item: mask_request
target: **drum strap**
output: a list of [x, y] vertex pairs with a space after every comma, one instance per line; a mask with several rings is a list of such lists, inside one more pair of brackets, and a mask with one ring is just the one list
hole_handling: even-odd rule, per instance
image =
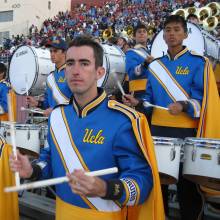
[[[60, 155], [60, 158], [62, 158], [63, 165], [67, 172], [73, 172], [74, 169], [82, 169], [88, 171], [89, 171], [89, 169], [85, 163], [73, 140], [64, 110], [63, 108], [57, 108], [51, 115], [51, 127], [50, 131], [55, 145]], [[118, 211], [121, 209], [120, 208], [116, 203], [111, 200], [105, 200], [98, 197], [93, 197], [85, 198], [87, 197], [82, 197], [82, 198], [92, 209], [96, 209], [100, 211], [104, 211], [113, 212]]]
[[57, 103], [58, 104], [68, 104], [69, 102], [69, 98], [68, 100], [60, 90], [55, 80], [54, 74], [50, 74], [47, 78], [47, 81], [48, 85], [52, 90], [53, 96]]
[[189, 98], [189, 96], [186, 92], [174, 78], [167, 68], [165, 67], [161, 61], [157, 60], [156, 60], [150, 64], [149, 67], [150, 72], [152, 73], [161, 85], [166, 91], [167, 93], [171, 98], [174, 102], [179, 101], [187, 101]]

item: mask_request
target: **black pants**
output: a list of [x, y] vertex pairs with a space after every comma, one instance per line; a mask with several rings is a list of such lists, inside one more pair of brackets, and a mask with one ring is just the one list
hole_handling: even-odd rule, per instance
[[[182, 173], [182, 164], [183, 166], [182, 162], [180, 165], [179, 180], [177, 184], [177, 194], [180, 207], [180, 210], [181, 220], [197, 220], [201, 211], [203, 211], [203, 202], [201, 194], [198, 192], [197, 188], [197, 184], [194, 183], [188, 180], [183, 178]], [[196, 132], [194, 129], [174, 128], [165, 127], [157, 126], [151, 126], [151, 132], [153, 136], [169, 137], [178, 138], [195, 137]], [[168, 198], [169, 194], [168, 189], [168, 185], [162, 185], [162, 190], [164, 205], [165, 212], [168, 217], [169, 215]]]

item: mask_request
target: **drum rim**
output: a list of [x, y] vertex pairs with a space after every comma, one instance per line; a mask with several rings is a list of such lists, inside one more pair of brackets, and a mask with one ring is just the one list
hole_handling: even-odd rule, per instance
[[158, 139], [161, 139], [165, 141], [172, 141], [173, 140], [182, 142], [184, 140], [180, 138], [177, 138], [168, 137], [156, 136], [152, 136], [152, 137], [154, 141]]
[[183, 145], [181, 143], [177, 142], [172, 142], [174, 143], [170, 142], [159, 142], [155, 141], [157, 142], [154, 141], [154, 145], [161, 145], [166, 146], [179, 147], [177, 146], [181, 147]]
[[[39, 125], [31, 124], [14, 124], [15, 131], [16, 130], [21, 130], [21, 129], [18, 128], [27, 128], [22, 130], [41, 130], [40, 129], [41, 127]], [[10, 124], [5, 124], [5, 126], [4, 126], [6, 129], [10, 127]]]
[[[24, 45], [22, 45], [18, 47], [13, 53], [11, 57], [10, 63], [9, 64], [8, 77], [12, 87], [13, 87], [14, 90], [16, 94], [21, 95], [23, 95], [31, 90], [32, 87], [36, 84], [38, 76], [38, 74], [37, 74], [39, 71], [39, 63], [37, 58], [36, 53], [34, 50], [34, 49], [38, 49], [40, 48], [36, 48], [32, 46]], [[19, 94], [15, 89], [15, 88], [12, 84], [10, 78], [10, 70], [11, 64], [13, 57], [17, 50], [18, 50], [22, 47], [26, 47], [29, 48], [32, 52], [34, 56], [35, 62], [35, 67], [36, 71], [35, 72], [35, 76], [33, 81], [30, 87], [30, 89], [27, 90], [29, 91], [24, 91], [23, 93], [19, 92]]]

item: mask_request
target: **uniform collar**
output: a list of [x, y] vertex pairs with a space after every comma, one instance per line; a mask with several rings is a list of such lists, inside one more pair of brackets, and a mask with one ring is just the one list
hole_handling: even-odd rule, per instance
[[59, 72], [64, 69], [65, 69], [66, 65], [67, 64], [64, 64], [62, 65], [58, 68], [56, 67], [57, 72]]
[[134, 47], [134, 49], [140, 49], [141, 48], [146, 49], [146, 47], [141, 44], [136, 44]]
[[82, 108], [80, 108], [80, 107], [74, 97], [74, 96], [71, 98], [70, 103], [72, 103], [74, 109], [79, 117], [82, 118], [86, 117], [89, 113], [93, 111], [104, 101], [107, 96], [106, 92], [103, 89], [99, 88], [98, 89], [98, 96], [87, 104], [87, 105]]
[[171, 59], [170, 54], [169, 56], [169, 51], [167, 51], [167, 55], [169, 59], [170, 60], [176, 60], [187, 52], [188, 52], [188, 48], [185, 46], [183, 46], [183, 49], [178, 53], [176, 55], [174, 58], [175, 59]]

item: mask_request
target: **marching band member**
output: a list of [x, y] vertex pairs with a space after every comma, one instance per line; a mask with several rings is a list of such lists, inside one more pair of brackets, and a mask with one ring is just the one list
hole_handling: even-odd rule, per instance
[[44, 114], [46, 116], [48, 116], [52, 111], [52, 110], [56, 105], [68, 103], [71, 95], [71, 92], [66, 82], [65, 75], [65, 55], [67, 47], [66, 43], [62, 39], [58, 38], [46, 44], [50, 49], [51, 59], [53, 63], [55, 63], [56, 67], [55, 71], [52, 72], [48, 75], [46, 85], [46, 89], [44, 97], [44, 101], [38, 101], [34, 99], [36, 98], [29, 96], [27, 98], [27, 104], [28, 104], [32, 107], [37, 107], [45, 109]]
[[[134, 91], [134, 97], [141, 98], [146, 88], [147, 78], [147, 72], [146, 68], [150, 62], [153, 58], [149, 55], [149, 52], [146, 47], [147, 47], [147, 27], [143, 24], [139, 23], [134, 29], [134, 33], [133, 34], [136, 44], [133, 49], [128, 49], [126, 53], [126, 73], [128, 74], [129, 80], [129, 91], [133, 93]], [[138, 110], [142, 112], [142, 111], [143, 110], [139, 109]]]
[[[125, 220], [127, 213], [126, 207], [133, 206], [133, 209], [128, 208], [128, 220], [141, 220], [145, 219], [164, 220], [163, 208], [159, 182], [159, 178], [149, 130], [145, 117], [141, 114], [128, 107], [113, 100], [108, 100], [105, 91], [97, 88], [97, 80], [102, 77], [104, 73], [103, 62], [103, 49], [99, 44], [89, 38], [81, 36], [75, 39], [70, 45], [66, 55], [66, 78], [73, 95], [70, 101], [69, 105], [61, 105], [55, 108], [50, 116], [49, 124], [48, 147], [43, 150], [38, 161], [31, 165], [26, 157], [18, 153], [18, 157], [17, 161], [12, 155], [10, 158], [10, 165], [13, 171], [19, 171], [21, 177], [34, 179], [64, 176], [67, 172], [70, 180], [69, 184], [61, 184], [56, 186], [56, 219], [93, 220]], [[91, 171], [115, 166], [119, 167], [119, 173], [106, 176], [102, 178], [85, 176], [85, 171]]]
[[7, 94], [8, 94], [10, 89], [10, 85], [6, 80], [6, 76], [7, 70], [6, 66], [2, 63], [0, 63], [0, 121], [7, 121], [8, 119], [8, 111], [7, 98]]
[[[186, 47], [182, 45], [184, 39], [187, 38], [187, 25], [185, 20], [181, 16], [173, 15], [166, 19], [164, 26], [164, 39], [168, 47], [168, 53], [164, 56], [154, 60], [148, 67], [149, 73], [148, 81], [144, 100], [159, 106], [168, 107], [169, 111], [154, 108], [152, 113], [151, 128], [152, 135], [178, 138], [193, 137], [197, 136], [199, 137], [220, 138], [220, 131], [219, 127], [220, 121], [220, 117], [218, 117], [218, 110], [220, 106], [216, 85], [212, 68], [208, 59], [193, 52], [189, 51]], [[198, 186], [190, 181], [183, 178], [180, 170], [179, 181], [177, 187], [178, 195], [180, 206], [181, 219], [186, 220], [194, 220], [201, 219], [203, 214], [203, 208], [204, 202], [200, 192], [198, 192]], [[126, 95], [126, 99], [134, 106], [143, 102], [136, 99], [129, 95]], [[168, 202], [165, 201], [166, 214], [168, 214]], [[213, 124], [212, 116], [216, 120]], [[164, 193], [168, 192], [165, 188]]]

